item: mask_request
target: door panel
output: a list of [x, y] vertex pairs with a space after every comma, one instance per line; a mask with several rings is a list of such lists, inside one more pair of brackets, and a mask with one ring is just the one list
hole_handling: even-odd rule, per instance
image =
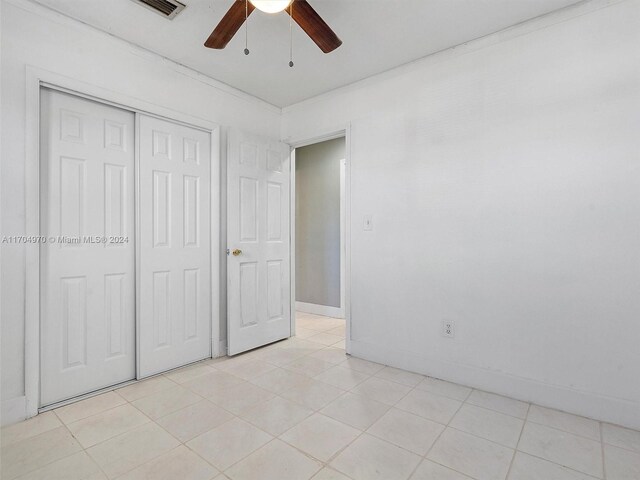
[[140, 250], [139, 254], [140, 276], [139, 300], [140, 328], [139, 376], [144, 377], [211, 356], [211, 328], [210, 175], [210, 133], [156, 118], [140, 115]]
[[[134, 217], [134, 114], [120, 109], [52, 90], [41, 89], [41, 234], [56, 240], [41, 244], [41, 407], [135, 378]], [[111, 236], [124, 237], [123, 241], [111, 242]], [[94, 241], [104, 236], [109, 242]]]
[[241, 250], [239, 255], [228, 254], [228, 353], [232, 355], [276, 341], [290, 336], [290, 251], [289, 228], [290, 197], [289, 148], [284, 144], [263, 139], [236, 131], [230, 131], [228, 141], [228, 247], [230, 251]]

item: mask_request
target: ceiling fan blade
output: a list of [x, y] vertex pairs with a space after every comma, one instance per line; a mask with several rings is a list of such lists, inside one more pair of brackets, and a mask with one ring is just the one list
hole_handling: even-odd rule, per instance
[[310, 5], [306, 0], [295, 0], [286, 10], [298, 24], [325, 54], [334, 50], [340, 46], [342, 42], [327, 24]]
[[255, 8], [251, 3], [244, 0], [235, 0], [230, 8], [213, 31], [204, 44], [205, 47], [217, 49], [223, 49], [229, 42], [245, 21], [246, 17], [252, 13]]

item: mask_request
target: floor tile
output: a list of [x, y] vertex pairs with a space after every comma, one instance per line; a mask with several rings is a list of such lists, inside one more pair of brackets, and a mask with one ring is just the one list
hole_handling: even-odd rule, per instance
[[302, 339], [293, 337], [286, 341], [281, 343], [280, 348], [291, 351], [295, 351], [303, 355], [307, 355], [322, 349], [327, 346], [317, 342], [311, 341], [310, 338], [306, 339]]
[[175, 382], [180, 384], [198, 377], [205, 374], [212, 372], [212, 368], [206, 364], [201, 362], [194, 364], [171, 371], [165, 374], [167, 378]]
[[387, 405], [362, 396], [350, 393], [346, 393], [322, 409], [321, 413], [361, 430], [365, 430], [378, 420], [390, 407]]
[[307, 354], [299, 351], [295, 349], [290, 349], [278, 348], [271, 351], [267, 354], [260, 358], [265, 361], [274, 365], [283, 366]]
[[69, 424], [68, 427], [72, 434], [85, 449], [111, 438], [131, 430], [150, 421], [148, 417], [128, 403]]
[[375, 374], [377, 377], [405, 385], [410, 387], [414, 387], [420, 383], [425, 377], [419, 374], [406, 371], [391, 367], [385, 367], [379, 371]]
[[2, 447], [30, 438], [34, 437], [42, 433], [52, 430], [61, 426], [62, 424], [57, 416], [51, 411], [38, 415], [25, 421], [1, 428], [1, 441]]
[[87, 453], [94, 459], [110, 479], [114, 479], [155, 458], [176, 448], [179, 444], [178, 440], [154, 423], [148, 423], [131, 431], [108, 440], [88, 449]]
[[450, 398], [438, 395], [425, 391], [416, 389], [412, 391], [396, 404], [396, 407], [442, 424], [447, 424], [453, 417], [462, 404], [461, 402]]
[[636, 480], [640, 479], [640, 454], [635, 452], [608, 445], [605, 445], [604, 449], [605, 453], [605, 461], [607, 480]]
[[310, 381], [280, 393], [281, 396], [301, 405], [303, 405], [313, 410], [319, 410], [343, 394], [344, 390], [338, 388], [311, 378]]
[[313, 377], [333, 367], [335, 364], [309, 356], [303, 356], [283, 366], [286, 369], [294, 372]]
[[296, 338], [299, 338], [304, 339], [317, 334], [319, 332], [316, 330], [314, 330], [301, 327], [297, 325], [296, 326], [296, 335], [295, 333]]
[[603, 439], [606, 444], [608, 444], [640, 453], [640, 431], [633, 430], [618, 426], [609, 424], [603, 424]]
[[220, 357], [217, 362], [212, 364], [213, 368], [220, 371], [227, 371], [245, 363], [253, 361], [259, 358], [259, 354], [263, 352], [267, 352], [274, 347], [272, 345], [261, 348], [255, 351], [241, 354], [231, 357], [226, 356], [224, 357]]
[[348, 356], [345, 361], [341, 365], [342, 367], [351, 369], [365, 373], [370, 375], [374, 375], [385, 367], [384, 365], [353, 357]]
[[58, 460], [30, 473], [20, 477], [19, 480], [107, 480], [106, 476], [89, 456], [86, 452], [82, 451]]
[[450, 422], [449, 426], [495, 442], [511, 448], [515, 448], [517, 444], [524, 424], [524, 420], [509, 416], [495, 411], [472, 405], [465, 404], [461, 408]]
[[225, 474], [233, 480], [308, 480], [321, 469], [322, 464], [306, 456], [280, 440], [275, 439], [229, 469]]
[[360, 431], [321, 414], [314, 414], [283, 434], [280, 438], [286, 442], [322, 461], [326, 462], [360, 435]]
[[133, 405], [154, 420], [167, 415], [171, 413], [198, 402], [202, 400], [200, 396], [188, 389], [177, 385], [176, 387], [162, 391], [132, 402]]
[[312, 329], [318, 331], [327, 331], [345, 325], [345, 320], [316, 315], [311, 315], [300, 318], [296, 323], [304, 328]]
[[333, 348], [331, 347], [329, 348], [321, 349], [309, 355], [331, 363], [338, 364], [346, 360], [347, 357], [344, 349]]
[[587, 418], [574, 415], [560, 411], [542, 407], [536, 405], [532, 405], [528, 415], [527, 420], [533, 422], [556, 428], [562, 430], [578, 435], [589, 438], [596, 441], [600, 441], [600, 437], [599, 422]]
[[225, 371], [244, 380], [249, 380], [257, 377], [277, 368], [277, 367], [262, 360], [249, 360], [249, 361], [236, 365]]
[[343, 368], [340, 366], [336, 366], [314, 377], [318, 380], [343, 389], [348, 390], [363, 382], [370, 377], [369, 375], [350, 369]]
[[547, 461], [521, 452], [517, 452], [511, 468], [508, 480], [593, 480], [594, 478]]
[[206, 365], [217, 369], [219, 365], [228, 361], [234, 357], [229, 357], [225, 355], [224, 356], [220, 356], [203, 360], [200, 362]]
[[346, 333], [346, 325], [342, 325], [329, 330], [327, 330], [327, 333], [344, 337]]
[[167, 430], [171, 434], [182, 442], [186, 442], [197, 436], [218, 426], [232, 419], [233, 415], [222, 408], [215, 405], [206, 399], [199, 402], [172, 413], [157, 420], [157, 423]]
[[409, 480], [472, 480], [472, 478], [428, 460], [424, 460], [419, 466]]
[[300, 318], [296, 320], [296, 326], [315, 331], [316, 332], [326, 331], [336, 327], [332, 325], [326, 325], [322, 323], [317, 321], [317, 319], [308, 317], [310, 318]]
[[217, 468], [223, 471], [229, 467], [272, 440], [272, 436], [243, 420], [236, 418], [218, 427], [203, 434], [188, 442], [187, 446]]
[[217, 476], [219, 472], [213, 467], [189, 449], [181, 445], [175, 449], [140, 466], [121, 477], [117, 480], [211, 480]]
[[521, 451], [599, 478], [602, 478], [603, 471], [602, 462], [602, 451], [601, 444], [592, 440], [566, 432], [535, 423], [526, 422], [518, 448]]
[[345, 339], [341, 336], [334, 335], [326, 332], [322, 332], [308, 338], [309, 341], [319, 343], [326, 346], [332, 345]]
[[238, 415], [258, 404], [266, 402], [275, 396], [274, 393], [247, 382], [244, 382], [218, 391], [209, 397], [212, 402], [228, 411]]
[[322, 323], [326, 325], [328, 328], [326, 329], [327, 331], [338, 327], [345, 327], [346, 323], [345, 319], [341, 318], [325, 317], [321, 317]]
[[420, 457], [396, 446], [372, 436], [364, 434], [350, 445], [331, 462], [331, 466], [356, 480], [407, 480], [420, 461]]
[[241, 414], [242, 418], [272, 435], [277, 436], [283, 433], [299, 423], [314, 412], [310, 409], [280, 397], [276, 397], [266, 402], [261, 404]]
[[182, 384], [185, 387], [191, 390], [201, 396], [207, 398], [211, 397], [220, 391], [243, 382], [243, 379], [222, 371], [213, 371], [213, 372], [188, 381]]
[[164, 376], [161, 375], [140, 381], [115, 391], [128, 401], [131, 402], [144, 397], [161, 391], [170, 388], [175, 387], [176, 383], [168, 379]]
[[425, 455], [430, 448], [445, 428], [445, 426], [404, 411], [392, 408], [367, 430], [367, 433], [382, 439], [420, 455]]
[[497, 444], [451, 428], [447, 428], [437, 441], [427, 456], [431, 460], [478, 480], [505, 480], [514, 452], [513, 450]]
[[486, 408], [508, 415], [520, 418], [525, 419], [529, 408], [529, 404], [524, 402], [487, 392], [476, 390], [474, 390], [468, 398], [467, 403]]
[[401, 399], [411, 391], [411, 387], [375, 377], [371, 377], [369, 378], [352, 389], [352, 392], [358, 394], [366, 396], [374, 400], [390, 405], [394, 405]]
[[72, 423], [127, 403], [125, 399], [114, 391], [94, 396], [56, 409], [55, 414], [66, 424]]
[[42, 433], [34, 437], [27, 438], [2, 447], [1, 456], [1, 469], [0, 477], [4, 480], [10, 480], [43, 467], [50, 463], [80, 451], [82, 448], [65, 427], [61, 426]]
[[429, 377], [425, 377], [417, 386], [416, 388], [464, 402], [469, 396], [472, 391], [471, 388], [460, 385], [442, 380]]
[[294, 388], [308, 382], [310, 380], [307, 376], [279, 368], [254, 379], [250, 380], [253, 384], [270, 391], [277, 393]]
[[351, 480], [341, 473], [328, 467], [326, 467], [321, 470], [315, 475], [313, 476], [312, 480]]

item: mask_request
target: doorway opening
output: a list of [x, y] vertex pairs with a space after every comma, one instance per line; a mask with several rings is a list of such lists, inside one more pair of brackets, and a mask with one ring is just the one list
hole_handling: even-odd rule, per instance
[[316, 339], [328, 344], [333, 340], [332, 346], [344, 348], [345, 315], [346, 225], [346, 183], [346, 138], [343, 136], [296, 148], [294, 157], [295, 193], [292, 197], [294, 204], [294, 234], [295, 280], [296, 336], [303, 337], [322, 335]]

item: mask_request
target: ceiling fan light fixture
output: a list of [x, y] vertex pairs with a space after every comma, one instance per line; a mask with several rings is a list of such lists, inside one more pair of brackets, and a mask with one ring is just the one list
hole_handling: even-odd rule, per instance
[[292, 2], [294, 0], [249, 0], [252, 5], [258, 9], [266, 13], [276, 13], [284, 11]]

